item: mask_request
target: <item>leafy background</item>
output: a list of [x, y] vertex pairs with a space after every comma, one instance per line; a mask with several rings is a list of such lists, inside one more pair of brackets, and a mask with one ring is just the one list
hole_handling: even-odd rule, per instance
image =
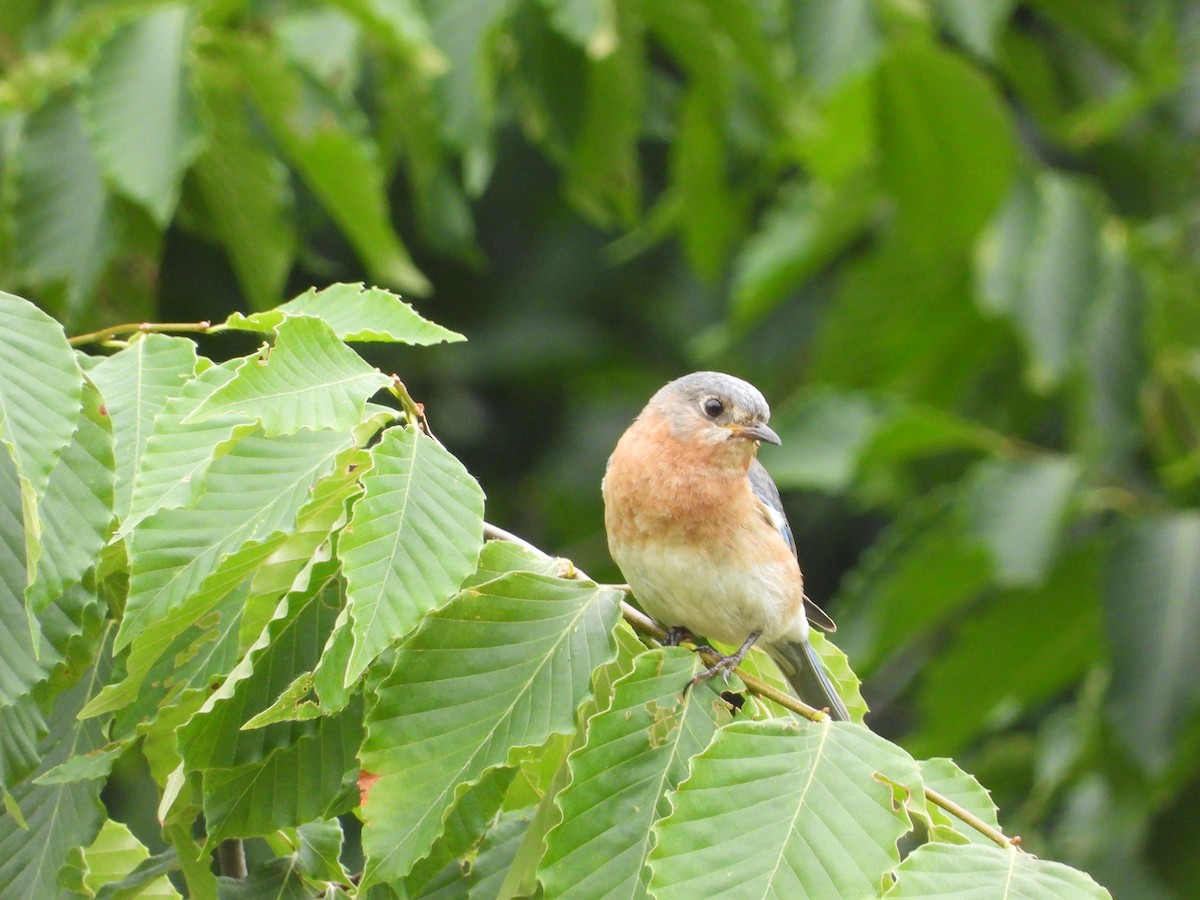
[[[74, 334], [129, 320], [195, 321], [268, 308], [314, 284], [366, 280], [421, 298], [421, 312], [470, 339], [429, 353], [388, 346], [364, 351], [382, 370], [400, 372], [439, 435], [487, 491], [488, 517], [604, 579], [619, 580], [604, 549], [598, 483], [615, 437], [661, 382], [696, 367], [728, 370], [754, 381], [771, 400], [784, 445], [763, 455], [784, 490], [811, 592], [840, 622], [838, 641], [862, 678], [874, 729], [920, 755], [952, 755], [995, 793], [1007, 827], [1037, 853], [1083, 867], [1119, 896], [1184, 897], [1199, 893], [1200, 656], [1200, 219], [1200, 11], [1185, 0], [796, 0], [390, 0], [149, 2], [142, 0], [8, 0], [0, 8], [0, 283], [46, 308]], [[133, 771], [104, 798], [136, 831], [146, 804]], [[250, 351], [255, 338], [202, 337], [201, 350], [219, 359]]]

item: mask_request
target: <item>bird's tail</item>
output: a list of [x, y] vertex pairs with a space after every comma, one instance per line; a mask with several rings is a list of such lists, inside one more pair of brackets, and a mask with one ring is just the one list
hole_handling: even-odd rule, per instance
[[766, 648], [800, 698], [806, 703], [818, 709], [828, 708], [830, 717], [835, 720], [848, 721], [850, 717], [845, 705], [824, 668], [822, 661], [810, 643], [805, 641], [773, 643]]

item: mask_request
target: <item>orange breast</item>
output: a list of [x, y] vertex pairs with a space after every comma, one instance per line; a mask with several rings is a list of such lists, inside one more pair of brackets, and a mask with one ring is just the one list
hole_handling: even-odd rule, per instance
[[640, 419], [625, 432], [614, 451], [604, 482], [606, 528], [611, 542], [619, 543], [652, 541], [661, 544], [682, 544], [704, 549], [716, 559], [736, 553], [746, 525], [763, 519], [749, 486], [745, 469], [731, 464], [728, 455], [719, 456], [706, 446], [683, 443], [674, 437], [664, 422], [647, 422]]

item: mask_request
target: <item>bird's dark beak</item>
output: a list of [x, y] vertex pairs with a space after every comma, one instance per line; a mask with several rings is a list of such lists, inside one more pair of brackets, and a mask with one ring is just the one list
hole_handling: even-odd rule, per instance
[[764, 423], [758, 423], [751, 425], [735, 425], [731, 427], [735, 435], [739, 437], [776, 445], [781, 445], [781, 440], [777, 433]]

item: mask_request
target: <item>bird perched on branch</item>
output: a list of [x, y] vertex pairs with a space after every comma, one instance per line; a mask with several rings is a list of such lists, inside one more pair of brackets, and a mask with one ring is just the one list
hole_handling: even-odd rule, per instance
[[609, 550], [645, 610], [668, 629], [667, 643], [674, 644], [692, 634], [740, 647], [694, 678], [692, 683], [719, 673], [727, 677], [756, 641], [774, 658], [802, 700], [842, 721], [850, 716], [808, 638], [810, 620], [828, 630], [836, 629], [831, 619], [805, 596], [794, 540], [775, 484], [756, 456], [760, 443], [781, 444], [778, 436], [768, 425], [770, 410], [762, 394], [748, 382], [719, 372], [698, 372], [676, 379], [660, 389], [621, 437], [609, 461], [602, 485]]

